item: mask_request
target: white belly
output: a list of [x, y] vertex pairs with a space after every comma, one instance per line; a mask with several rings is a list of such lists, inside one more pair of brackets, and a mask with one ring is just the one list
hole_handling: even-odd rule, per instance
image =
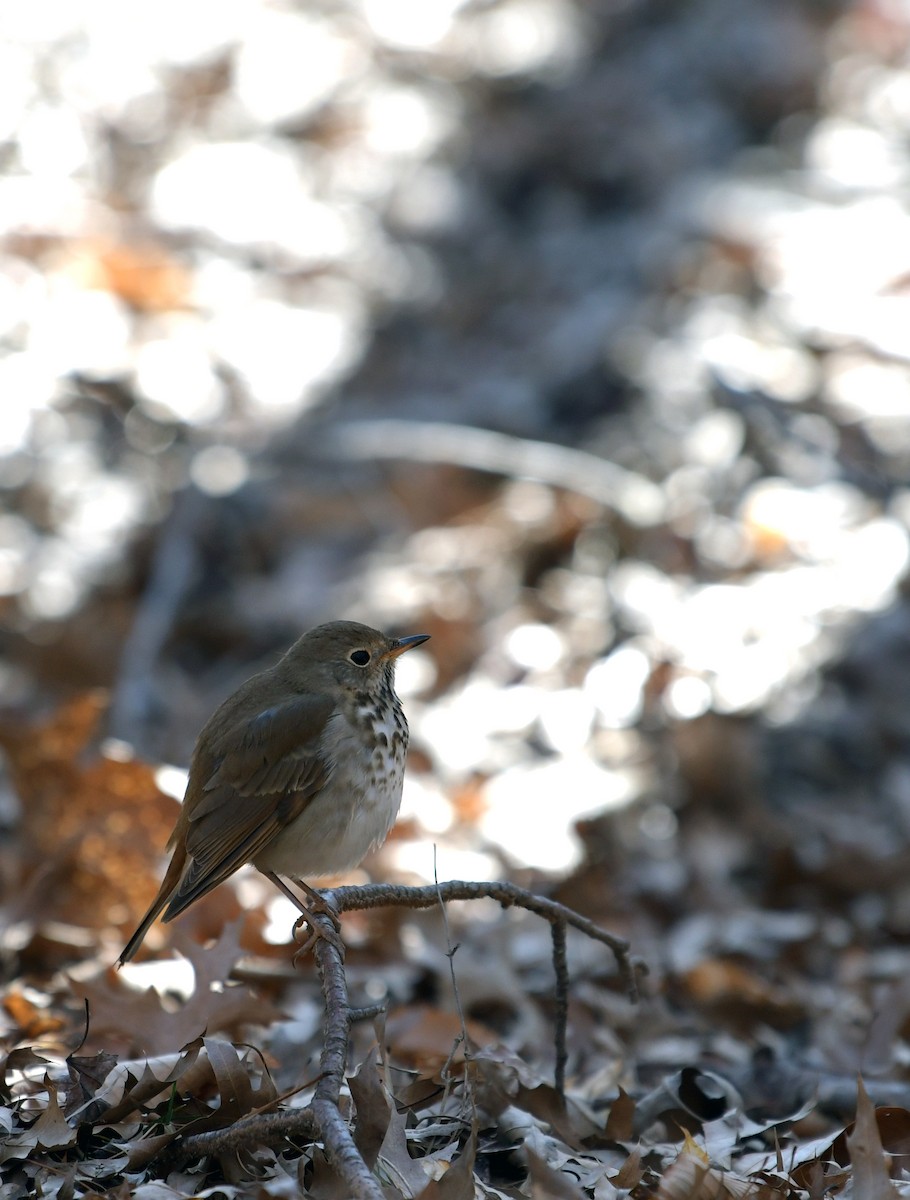
[[375, 731], [385, 733], [388, 748], [395, 747], [398, 752], [390, 758], [387, 747], [368, 752], [341, 719], [329, 722], [324, 740], [327, 756], [336, 765], [324, 789], [308, 803], [304, 811], [275, 838], [253, 861], [257, 868], [291, 877], [309, 878], [339, 873], [357, 866], [370, 851], [384, 842], [396, 819], [401, 801], [407, 730], [396, 726], [394, 720], [376, 724]]

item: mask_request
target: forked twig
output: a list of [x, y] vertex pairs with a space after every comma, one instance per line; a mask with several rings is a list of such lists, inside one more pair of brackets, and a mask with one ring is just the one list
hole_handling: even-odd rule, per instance
[[604, 930], [587, 918], [563, 905], [505, 881], [450, 881], [421, 887], [387, 884], [352, 885], [323, 890], [321, 894], [327, 903], [338, 912], [359, 911], [380, 907], [404, 907], [418, 909], [434, 907], [441, 901], [493, 899], [506, 908], [516, 906], [538, 915], [553, 925], [559, 923], [577, 929], [588, 937], [607, 946], [613, 954], [632, 1002], [638, 1000], [636, 973], [627, 941]]
[[556, 977], [555, 999], [556, 1003], [555, 1022], [555, 1054], [554, 1086], [561, 1099], [565, 1100], [565, 1075], [568, 1056], [567, 1045], [568, 999], [569, 984], [567, 960], [567, 923], [562, 919], [552, 921], [551, 928], [553, 951], [553, 960]]
[[325, 1003], [325, 1029], [320, 1076], [310, 1105], [287, 1113], [267, 1113], [248, 1116], [228, 1129], [197, 1134], [172, 1143], [159, 1160], [170, 1166], [255, 1145], [279, 1145], [294, 1137], [322, 1141], [326, 1157], [340, 1177], [351, 1200], [382, 1200], [383, 1192], [357, 1148], [350, 1129], [340, 1110], [339, 1099], [344, 1076], [351, 1021], [361, 1014], [350, 1005], [342, 955], [330, 914], [384, 907], [430, 908], [452, 900], [494, 899], [504, 907], [519, 906], [540, 916], [551, 924], [556, 985], [556, 1090], [563, 1095], [567, 1060], [566, 1035], [569, 981], [566, 954], [566, 932], [570, 926], [611, 949], [632, 1000], [637, 998], [636, 977], [628, 943], [565, 906], [507, 882], [451, 881], [418, 888], [380, 883], [323, 890], [325, 912], [314, 906], [307, 918], [312, 929], [323, 934], [315, 939], [314, 952]]

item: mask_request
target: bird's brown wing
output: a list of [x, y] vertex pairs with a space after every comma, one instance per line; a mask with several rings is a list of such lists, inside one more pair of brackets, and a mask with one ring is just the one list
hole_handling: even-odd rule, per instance
[[306, 694], [267, 709], [229, 728], [211, 747], [204, 761], [194, 760], [187, 797], [187, 821], [185, 843], [190, 864], [167, 904], [163, 919], [168, 921], [251, 859], [300, 814], [328, 780], [334, 767], [321, 750], [322, 736], [335, 706], [323, 695]]

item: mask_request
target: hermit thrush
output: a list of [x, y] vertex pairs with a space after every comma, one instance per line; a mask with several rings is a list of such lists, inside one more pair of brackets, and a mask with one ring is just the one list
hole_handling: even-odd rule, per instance
[[428, 634], [393, 639], [365, 625], [342, 621], [321, 625], [301, 637], [275, 666], [249, 679], [216, 710], [199, 735], [192, 757], [184, 804], [168, 843], [174, 852], [156, 898], [121, 954], [120, 962], [131, 960], [158, 914], [169, 921], [249, 861], [286, 891], [278, 876], [283, 875], [304, 886], [300, 877], [332, 874], [352, 868], [387, 837], [399, 810], [409, 729], [394, 687], [395, 658], [427, 640]]

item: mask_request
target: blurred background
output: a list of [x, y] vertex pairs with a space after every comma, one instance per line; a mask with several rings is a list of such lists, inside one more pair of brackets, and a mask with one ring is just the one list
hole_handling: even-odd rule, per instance
[[[262, 0], [36, 0], [0, 6], [0, 737], [5, 751], [1, 875], [6, 978], [48, 981], [56, 970], [109, 964], [155, 887], [194, 736], [217, 703], [314, 623], [344, 617], [433, 639], [398, 668], [413, 744], [400, 827], [366, 872], [382, 879], [512, 878], [550, 892], [631, 939], [650, 965], [660, 1015], [637, 1036], [761, 1026], [825, 1056], [857, 1054], [881, 993], [910, 968], [910, 611], [905, 597], [910, 531], [910, 220], [907, 212], [910, 6], [899, 0], [336, 0], [272, 3]], [[244, 906], [248, 949], [282, 957], [290, 914], [252, 876], [219, 890], [181, 923], [186, 937], [211, 935]], [[544, 936], [514, 952], [547, 962]], [[174, 925], [148, 938], [153, 956], [173, 937]], [[611, 967], [579, 948], [594, 978]]]

